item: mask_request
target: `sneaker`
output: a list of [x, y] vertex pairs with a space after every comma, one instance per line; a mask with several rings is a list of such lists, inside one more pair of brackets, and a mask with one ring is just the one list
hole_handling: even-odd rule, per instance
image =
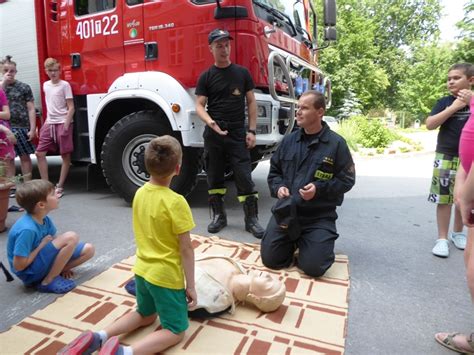
[[449, 256], [449, 243], [447, 239], [438, 239], [436, 242], [435, 246], [433, 247], [432, 252], [435, 256], [441, 257], [445, 257], [445, 258]]
[[123, 349], [120, 344], [117, 336], [112, 336], [114, 337], [109, 338], [105, 344], [104, 344], [100, 350], [99, 355], [114, 355], [123, 354]]
[[457, 248], [461, 250], [464, 250], [466, 246], [466, 235], [462, 232], [452, 232], [449, 237], [449, 239], [455, 246]]
[[10, 188], [9, 198], [15, 198], [16, 196], [16, 188], [12, 188], [11, 190]]

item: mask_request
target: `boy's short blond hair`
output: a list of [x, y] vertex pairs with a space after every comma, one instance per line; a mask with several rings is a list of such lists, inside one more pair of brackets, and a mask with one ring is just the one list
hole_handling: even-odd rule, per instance
[[35, 179], [36, 180], [31, 180], [19, 185], [16, 191], [16, 199], [18, 204], [26, 210], [30, 214], [34, 213], [35, 208], [38, 202], [46, 201], [48, 196], [54, 189], [54, 185], [50, 182], [45, 180]]
[[45, 69], [52, 68], [54, 66], [60, 66], [60, 63], [54, 58], [53, 58], [50, 57], [45, 60], [44, 65]]
[[151, 176], [162, 178], [170, 176], [175, 172], [176, 166], [181, 164], [182, 158], [182, 151], [181, 146], [177, 139], [168, 135], [163, 136], [152, 139], [145, 150], [145, 165], [148, 172]]

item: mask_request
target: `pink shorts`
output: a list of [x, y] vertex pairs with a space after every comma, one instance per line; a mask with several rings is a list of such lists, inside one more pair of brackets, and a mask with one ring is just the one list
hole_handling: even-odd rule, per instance
[[[459, 155], [461, 163], [466, 173], [470, 173], [469, 172], [474, 162], [474, 130], [470, 130], [464, 129], [461, 135], [459, 147]], [[470, 119], [474, 122], [474, 118]]]
[[58, 149], [61, 155], [65, 154], [72, 153], [74, 149], [73, 144], [73, 128], [72, 123], [66, 132], [64, 130], [64, 124], [50, 124], [46, 123], [40, 128], [39, 138], [39, 142], [36, 151], [41, 152], [58, 153]]
[[463, 129], [460, 137], [459, 150], [459, 155], [461, 163], [466, 173], [470, 173], [469, 172], [474, 162], [474, 97], [472, 97], [470, 103], [470, 116]]

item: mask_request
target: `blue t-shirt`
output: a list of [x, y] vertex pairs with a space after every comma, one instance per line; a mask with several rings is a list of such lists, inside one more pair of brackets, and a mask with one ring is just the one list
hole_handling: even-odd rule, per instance
[[54, 236], [56, 235], [57, 230], [51, 219], [47, 215], [43, 220], [43, 225], [36, 222], [30, 214], [25, 214], [15, 222], [8, 235], [7, 250], [7, 255], [11, 270], [17, 275], [21, 275], [24, 271], [17, 271], [13, 266], [13, 260], [14, 256], [27, 257], [30, 255], [33, 250], [37, 248], [43, 238], [49, 235]]
[[[443, 123], [440, 127], [437, 140], [436, 152], [453, 156], [458, 156], [459, 144], [460, 137], [462, 130], [470, 115], [470, 108], [468, 104], [464, 107], [456, 112]], [[456, 98], [451, 95], [439, 99], [431, 112], [430, 116], [436, 115], [444, 110], [454, 102]]]

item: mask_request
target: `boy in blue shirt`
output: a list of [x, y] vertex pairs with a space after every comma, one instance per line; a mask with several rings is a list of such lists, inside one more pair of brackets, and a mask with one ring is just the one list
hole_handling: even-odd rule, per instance
[[38, 291], [42, 292], [63, 294], [68, 292], [76, 286], [74, 281], [69, 279], [73, 276], [72, 269], [90, 259], [94, 255], [95, 249], [90, 243], [79, 242], [78, 234], [70, 231], [60, 235], [56, 235], [57, 230], [51, 219], [47, 216], [50, 211], [58, 208], [59, 200], [52, 183], [44, 180], [31, 180], [19, 186], [16, 193], [16, 198], [19, 205], [28, 212], [15, 222], [8, 235], [7, 253], [11, 271], [28, 287], [36, 287]]

